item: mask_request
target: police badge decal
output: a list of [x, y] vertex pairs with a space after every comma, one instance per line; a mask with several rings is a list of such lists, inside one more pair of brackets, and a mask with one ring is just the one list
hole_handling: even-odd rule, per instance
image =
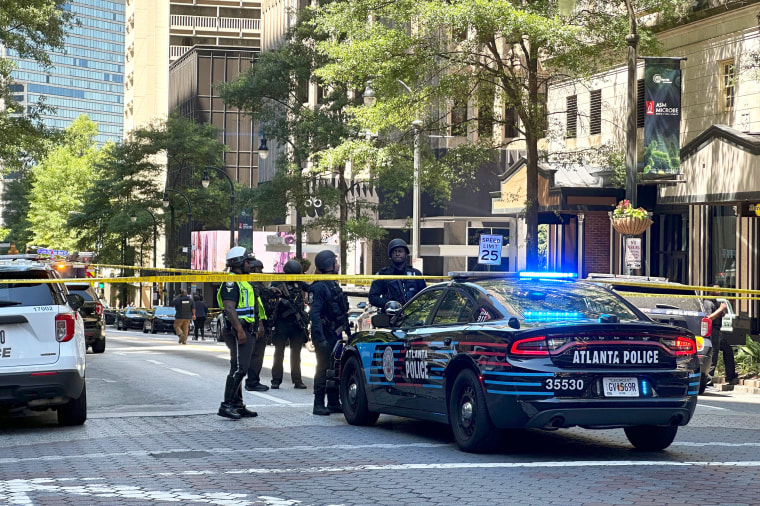
[[385, 378], [388, 382], [392, 382], [394, 379], [395, 372], [393, 352], [392, 348], [390, 346], [386, 346], [383, 355], [382, 361], [383, 371]]

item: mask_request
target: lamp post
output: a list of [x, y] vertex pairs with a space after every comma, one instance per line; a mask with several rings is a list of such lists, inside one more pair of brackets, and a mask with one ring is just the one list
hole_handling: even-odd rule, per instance
[[187, 196], [181, 191], [169, 188], [166, 188], [163, 197], [163, 201], [162, 203], [164, 208], [169, 208], [170, 202], [168, 192], [176, 193], [183, 197], [187, 204], [188, 210], [188, 230], [189, 234], [188, 247], [188, 269], [192, 268], [191, 267], [192, 234], [191, 232], [192, 214], [192, 210], [190, 202]]
[[224, 176], [227, 180], [230, 186], [230, 249], [235, 246], [234, 236], [235, 226], [235, 214], [234, 210], [235, 202], [235, 192], [234, 185], [229, 175], [222, 169], [212, 166], [206, 166], [202, 179], [202, 185], [204, 188], [208, 188], [210, 181], [208, 169], [212, 169]]
[[[421, 136], [424, 122], [420, 119], [416, 119], [411, 123], [414, 130], [414, 158], [413, 191], [412, 230], [411, 234], [412, 244], [412, 264], [416, 258], [420, 258], [420, 208], [421, 194], [420, 185], [421, 163]], [[376, 95], [369, 81], [363, 93], [364, 104], [371, 108], [376, 102]], [[403, 80], [396, 79], [404, 88], [409, 95], [413, 94], [412, 90]]]
[[626, 128], [627, 141], [626, 146], [626, 199], [630, 201], [631, 207], [637, 208], [637, 169], [636, 165], [637, 145], [636, 109], [637, 105], [637, 78], [636, 74], [637, 50], [639, 39], [637, 32], [636, 16], [630, 0], [625, 0], [626, 7], [628, 12], [630, 32], [626, 37], [628, 48], [627, 68], [628, 86], [627, 94], [628, 106]]

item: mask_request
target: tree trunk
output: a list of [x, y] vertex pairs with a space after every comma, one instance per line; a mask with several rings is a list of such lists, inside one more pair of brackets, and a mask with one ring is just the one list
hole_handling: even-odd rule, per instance
[[528, 76], [529, 110], [530, 124], [526, 129], [527, 164], [526, 169], [526, 207], [525, 212], [526, 234], [525, 240], [526, 244], [526, 270], [537, 270], [538, 264], [538, 151], [537, 143], [542, 131], [544, 105], [539, 103], [538, 60], [538, 55], [531, 46], [528, 64], [529, 70]]

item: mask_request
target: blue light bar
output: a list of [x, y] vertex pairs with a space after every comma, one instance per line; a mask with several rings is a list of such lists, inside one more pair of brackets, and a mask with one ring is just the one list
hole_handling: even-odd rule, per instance
[[578, 273], [570, 272], [520, 272], [519, 275], [522, 278], [544, 278], [565, 279], [576, 278]]
[[548, 311], [524, 311], [523, 316], [525, 321], [539, 322], [543, 321], [545, 322], [566, 320], [573, 319], [580, 319], [585, 318], [585, 314], [578, 312]]

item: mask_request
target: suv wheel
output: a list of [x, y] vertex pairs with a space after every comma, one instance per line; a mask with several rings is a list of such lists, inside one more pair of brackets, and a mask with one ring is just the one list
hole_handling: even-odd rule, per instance
[[107, 339], [103, 338], [92, 343], [91, 348], [93, 353], [102, 353], [105, 351], [106, 345], [106, 340]]
[[87, 414], [86, 385], [85, 384], [79, 397], [71, 400], [66, 404], [57, 409], [57, 417], [59, 425], [64, 426], [82, 425], [86, 422]]

